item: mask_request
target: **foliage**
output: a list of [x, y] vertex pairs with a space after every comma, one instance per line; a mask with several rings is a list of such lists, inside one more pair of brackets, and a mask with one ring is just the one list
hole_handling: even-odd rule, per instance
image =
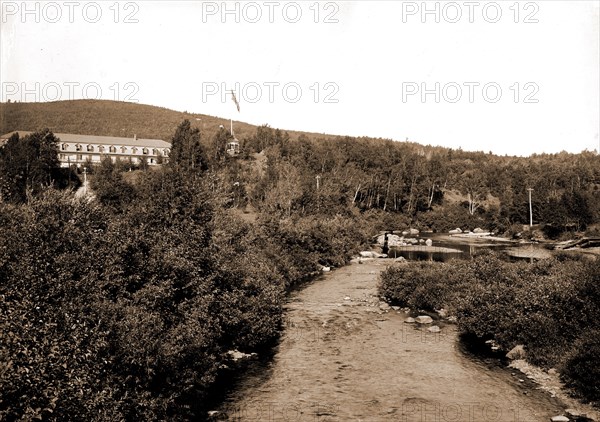
[[169, 158], [169, 165], [177, 167], [184, 171], [198, 171], [205, 170], [207, 166], [207, 159], [203, 148], [200, 141], [200, 130], [197, 128], [192, 128], [190, 121], [186, 119], [178, 126], [175, 133], [171, 139], [171, 148]]
[[124, 180], [122, 173], [118, 165], [112, 161], [109, 156], [103, 159], [98, 167], [94, 169], [94, 176], [91, 181], [90, 185], [99, 202], [104, 205], [117, 212], [122, 211], [124, 207], [134, 199], [134, 188]]
[[18, 133], [13, 134], [5, 145], [0, 146], [0, 200], [15, 202], [25, 202], [28, 194], [36, 195], [46, 187], [55, 184], [59, 187], [65, 187], [69, 185], [67, 175], [59, 170], [57, 139], [49, 129], [45, 129], [20, 138]]
[[229, 199], [231, 182], [244, 174], [233, 162], [216, 168], [217, 174], [200, 170], [184, 159], [178, 164], [125, 177], [120, 167], [106, 159], [94, 171], [92, 189], [96, 199], [78, 199], [49, 187], [25, 204], [0, 203], [0, 332], [4, 333], [0, 348], [0, 418], [4, 420], [32, 419], [125, 420], [186, 420], [203, 417], [208, 393], [229, 360], [227, 350], [259, 351], [273, 343], [281, 330], [284, 298], [287, 291], [325, 265], [343, 265], [364, 241], [370, 230], [356, 220], [330, 214], [306, 216], [291, 215], [283, 221], [263, 215], [255, 225], [238, 220]]
[[568, 386], [576, 390], [580, 396], [590, 401], [600, 404], [600, 384], [597, 382], [600, 377], [600, 329], [590, 330], [581, 335], [574, 345], [572, 351], [565, 362], [563, 376]]

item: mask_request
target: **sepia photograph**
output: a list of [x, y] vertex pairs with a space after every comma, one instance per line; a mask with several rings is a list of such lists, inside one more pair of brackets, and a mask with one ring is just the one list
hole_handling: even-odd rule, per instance
[[293, 1], [105, 0], [0, 0], [0, 421], [473, 422], [600, 422], [600, 0], [416, 0]]

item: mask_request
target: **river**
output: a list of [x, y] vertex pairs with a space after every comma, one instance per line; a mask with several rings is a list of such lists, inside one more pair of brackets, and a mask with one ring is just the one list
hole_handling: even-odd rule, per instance
[[482, 422], [525, 422], [548, 421], [553, 416], [562, 414], [564, 408], [559, 400], [541, 391], [523, 375], [469, 355], [462, 351], [454, 325], [439, 324], [442, 329], [440, 333], [429, 333], [426, 328], [404, 323], [407, 314], [395, 310], [383, 311], [377, 295], [378, 274], [391, 264], [392, 260], [371, 260], [361, 264], [355, 263], [326, 274], [290, 296], [286, 308], [286, 329], [272, 359], [254, 365], [241, 379], [229, 394], [216, 415], [216, 420], [256, 421], [331, 421]]

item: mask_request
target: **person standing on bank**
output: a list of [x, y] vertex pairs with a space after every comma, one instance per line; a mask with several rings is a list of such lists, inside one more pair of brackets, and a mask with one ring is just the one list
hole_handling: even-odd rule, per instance
[[382, 250], [382, 253], [387, 255], [389, 251], [388, 240], [388, 233], [386, 232], [384, 236], [384, 242]]

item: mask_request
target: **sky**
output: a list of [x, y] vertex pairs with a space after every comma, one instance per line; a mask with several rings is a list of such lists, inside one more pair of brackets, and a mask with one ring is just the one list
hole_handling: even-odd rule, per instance
[[[2, 101], [44, 101], [93, 98], [136, 102], [285, 129], [342, 135], [379, 137], [505, 155], [592, 151], [599, 149], [600, 87], [600, 1], [358, 1], [354, 2], [302, 1], [211, 2], [189, 1], [0, 1], [0, 76]], [[232, 98], [231, 89], [239, 102], [239, 112]]]

